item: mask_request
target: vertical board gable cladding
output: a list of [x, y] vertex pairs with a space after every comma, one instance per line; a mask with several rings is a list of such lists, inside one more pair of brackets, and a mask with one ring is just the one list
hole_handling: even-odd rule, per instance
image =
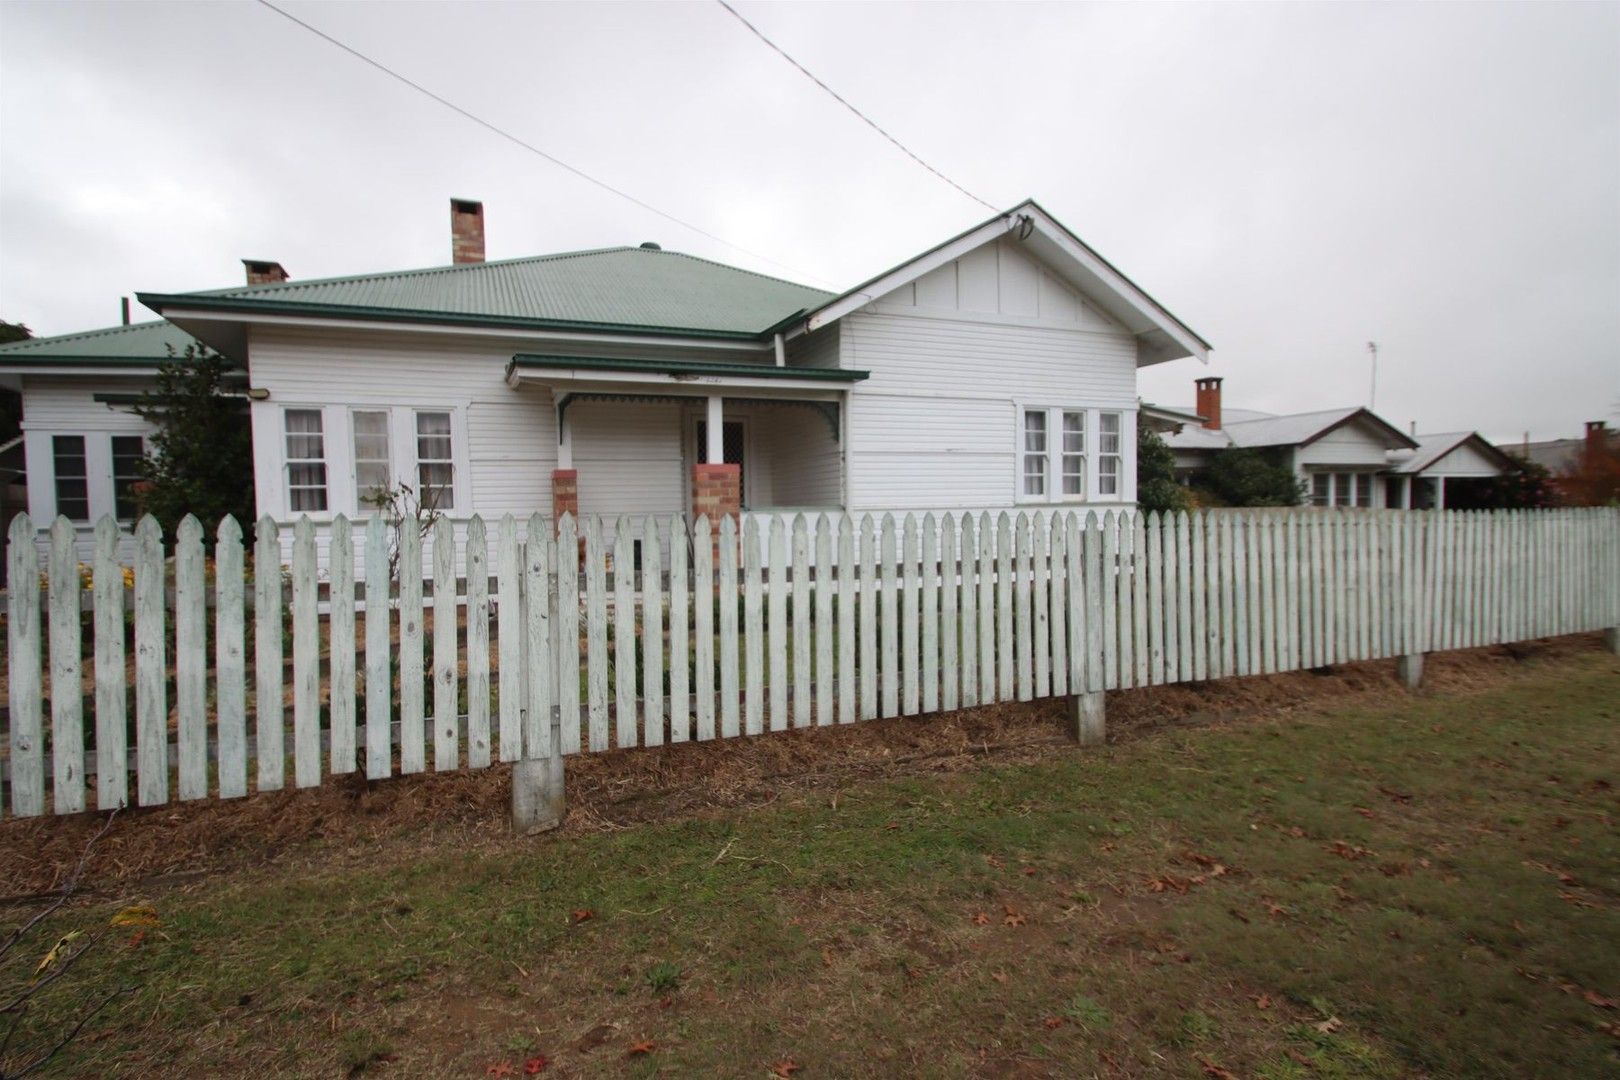
[[1060, 325], [1080, 325], [1101, 329], [1120, 329], [1117, 323], [1083, 298], [1043, 263], [1012, 240], [1003, 238], [995, 243], [987, 243], [876, 299], [877, 310], [913, 309], [922, 312], [953, 312], [963, 315], [999, 315]]

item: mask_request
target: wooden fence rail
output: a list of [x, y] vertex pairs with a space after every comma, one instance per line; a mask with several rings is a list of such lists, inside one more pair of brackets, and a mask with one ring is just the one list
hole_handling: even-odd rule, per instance
[[[562, 754], [756, 734], [1043, 697], [1283, 671], [1620, 627], [1620, 509], [1531, 511], [1228, 511], [1168, 515], [1077, 512], [816, 518], [674, 519], [607, 527], [597, 519], [471, 521], [459, 543], [449, 524], [398, 536], [398, 581], [385, 572], [393, 539], [382, 519], [332, 522], [324, 567], [309, 519], [292, 525], [290, 587], [284, 587], [278, 525], [262, 519], [250, 563], [237, 522], [226, 520], [210, 542], [189, 518], [166, 552], [156, 521], [144, 518], [134, 531], [132, 604], [128, 605], [116, 523], [98, 522], [91, 582], [82, 581], [69, 522], [56, 521], [43, 548], [26, 514], [10, 526], [6, 661], [10, 810], [16, 816], [74, 812], [99, 809], [273, 790], [302, 787], [357, 769], [372, 779]], [[91, 593], [88, 628], [80, 592]]]

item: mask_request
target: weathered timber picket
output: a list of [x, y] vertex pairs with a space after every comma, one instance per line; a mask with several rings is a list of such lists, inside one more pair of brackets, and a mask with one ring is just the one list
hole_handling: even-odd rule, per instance
[[116, 523], [99, 521], [89, 577], [76, 561], [73, 526], [59, 519], [42, 536], [25, 515], [12, 522], [7, 547], [8, 808], [15, 817], [243, 795], [360, 770], [370, 779], [626, 747], [726, 738], [1050, 696], [1075, 697], [1088, 717], [1105, 690], [1250, 675], [1398, 656], [1413, 679], [1422, 653], [1620, 627], [1620, 509], [1435, 512], [1299, 510], [1185, 514], [1083, 513], [757, 517], [719, 520], [502, 520], [391, 535], [382, 520], [331, 523], [324, 567], [310, 520], [292, 524], [291, 564], [283, 566], [277, 524], [259, 521], [251, 563], [237, 522], [226, 520], [211, 540], [188, 518], [167, 553], [155, 521], [141, 520], [123, 566]]

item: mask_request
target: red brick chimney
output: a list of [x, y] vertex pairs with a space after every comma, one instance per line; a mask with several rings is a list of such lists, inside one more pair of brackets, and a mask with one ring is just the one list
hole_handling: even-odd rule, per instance
[[1584, 453], [1588, 462], [1595, 462], [1606, 449], [1606, 441], [1608, 434], [1605, 421], [1586, 421], [1584, 437]]
[[451, 199], [452, 253], [454, 264], [470, 264], [483, 263], [485, 259], [484, 214], [482, 202], [460, 199]]
[[1221, 377], [1208, 377], [1195, 380], [1196, 394], [1195, 413], [1204, 418], [1203, 427], [1212, 430], [1220, 430], [1222, 421], [1221, 414]]
[[272, 261], [243, 259], [243, 263], [246, 271], [246, 283], [252, 285], [278, 283], [290, 280], [286, 269], [278, 262]]

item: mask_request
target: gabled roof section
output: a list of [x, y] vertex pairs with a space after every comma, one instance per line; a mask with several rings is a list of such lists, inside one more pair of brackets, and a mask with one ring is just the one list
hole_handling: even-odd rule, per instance
[[307, 281], [293, 281], [181, 294], [138, 293], [140, 300], [157, 311], [205, 310], [392, 321], [464, 324], [516, 328], [556, 328], [752, 339], [798, 313], [826, 302], [831, 293], [677, 252], [637, 247], [618, 247], [508, 260]]
[[1306, 446], [1348, 424], [1365, 422], [1381, 431], [1389, 441], [1391, 448], [1417, 449], [1418, 444], [1412, 438], [1364, 407], [1350, 407], [1338, 409], [1278, 416], [1224, 424], [1223, 429], [1233, 445], [1241, 447]]
[[1393, 465], [1391, 471], [1398, 474], [1419, 474], [1431, 467], [1461, 446], [1467, 444], [1504, 469], [1511, 466], [1511, 459], [1500, 449], [1490, 443], [1475, 431], [1434, 434], [1421, 434], [1417, 436], [1418, 447], [1414, 453]]
[[1029, 199], [815, 307], [806, 316], [802, 325], [807, 333], [838, 319], [982, 245], [1010, 234], [1067, 281], [1137, 336], [1139, 366], [1192, 356], [1207, 362], [1210, 344], [1033, 201]]
[[159, 321], [56, 336], [30, 339], [0, 345], [0, 369], [57, 366], [67, 369], [82, 367], [128, 367], [140, 369], [153, 368], [169, 358], [172, 353], [182, 353], [197, 340], [174, 325]]

